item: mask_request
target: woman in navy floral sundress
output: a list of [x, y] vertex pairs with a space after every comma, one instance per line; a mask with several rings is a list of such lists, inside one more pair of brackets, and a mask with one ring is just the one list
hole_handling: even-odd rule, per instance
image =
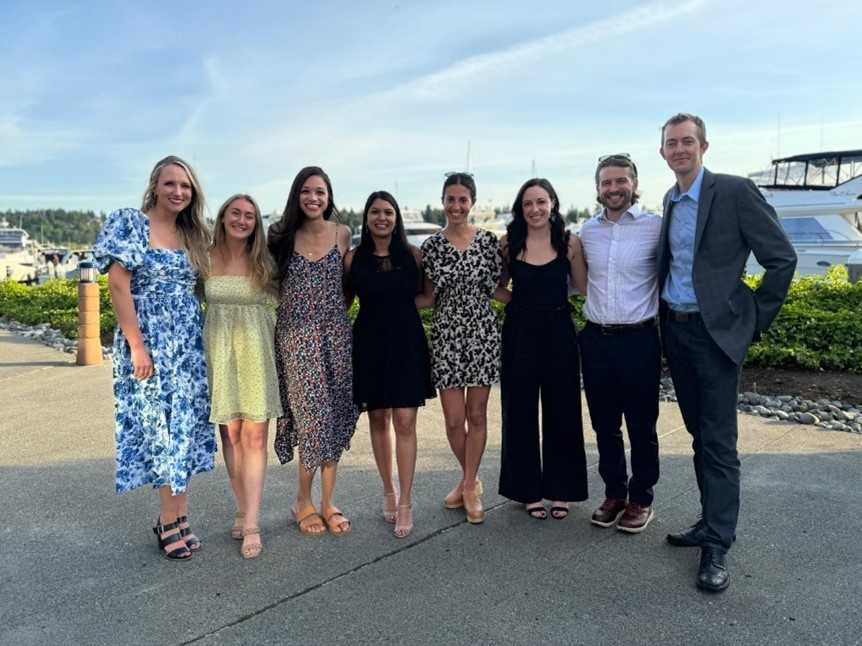
[[[282, 464], [293, 460], [295, 447], [300, 448], [299, 488], [292, 514], [302, 533], [317, 536], [328, 530], [336, 536], [343, 536], [350, 532], [350, 522], [333, 503], [337, 465], [343, 451], [349, 448], [359, 414], [352, 397], [351, 334], [343, 289], [342, 259], [352, 243], [349, 227], [329, 221], [335, 209], [332, 199], [332, 186], [328, 177], [319, 167], [305, 167], [294, 179], [281, 220], [270, 227], [268, 245], [275, 261], [280, 284], [275, 336], [277, 370], [284, 414], [277, 422], [275, 450]], [[318, 467], [321, 472], [321, 517], [312, 504], [312, 482]]]
[[110, 292], [117, 322], [113, 351], [113, 364], [117, 453], [116, 488], [119, 494], [149, 483], [159, 490], [160, 512], [155, 529], [159, 547], [169, 560], [186, 560], [203, 545], [190, 530], [187, 515], [187, 488], [192, 475], [214, 469], [215, 438], [214, 427], [209, 421], [209, 401], [202, 338], [201, 307], [194, 290], [198, 277], [206, 275], [210, 232], [203, 219], [204, 201], [197, 178], [189, 164], [172, 155], [155, 164], [141, 209], [126, 208], [113, 212], [108, 218], [96, 242], [94, 256], [101, 273], [108, 272]]

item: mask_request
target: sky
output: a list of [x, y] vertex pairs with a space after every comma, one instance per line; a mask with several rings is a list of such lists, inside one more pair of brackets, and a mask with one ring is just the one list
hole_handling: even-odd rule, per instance
[[507, 207], [525, 180], [538, 175], [552, 181], [564, 209], [595, 207], [594, 170], [599, 155], [628, 152], [639, 167], [642, 205], [656, 207], [674, 178], [659, 154], [661, 124], [677, 111], [698, 114], [705, 120], [710, 147], [704, 159], [710, 170], [744, 175], [764, 169], [773, 158], [801, 153], [862, 148], [862, 49], [857, 45], [862, 6], [858, 0], [705, 0], [576, 2], [560, 1], [272, 1], [153, 2], [149, 0], [1, 0], [0, 5], [0, 210], [58, 208], [107, 211], [140, 204], [151, 168], [166, 154], [180, 155], [197, 170], [211, 216], [228, 196], [242, 191], [256, 198], [265, 214], [282, 210], [294, 175], [305, 165], [319, 165], [330, 175], [337, 207], [361, 209], [370, 191], [392, 191], [403, 210], [439, 206], [444, 172], [469, 170], [476, 176], [479, 208]]

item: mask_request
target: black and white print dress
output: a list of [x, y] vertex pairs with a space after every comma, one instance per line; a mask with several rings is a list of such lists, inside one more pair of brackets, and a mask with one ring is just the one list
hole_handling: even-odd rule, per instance
[[425, 273], [435, 285], [435, 309], [432, 326], [432, 381], [438, 389], [449, 389], [492, 385], [500, 381], [501, 334], [498, 316], [490, 303], [490, 297], [499, 284], [502, 268], [502, 257], [496, 236], [489, 231], [478, 229], [469, 247], [461, 252], [444, 237], [442, 230], [429, 238], [422, 244], [422, 254]]

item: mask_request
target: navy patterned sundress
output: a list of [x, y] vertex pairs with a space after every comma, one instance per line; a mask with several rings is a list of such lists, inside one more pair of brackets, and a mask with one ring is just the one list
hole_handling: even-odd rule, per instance
[[129, 345], [118, 324], [115, 332], [113, 348], [113, 386], [115, 402], [116, 491], [122, 493], [150, 483], [155, 489], [169, 485], [174, 494], [184, 493], [193, 474], [213, 470], [216, 447], [215, 428], [209, 421], [210, 410], [202, 335], [202, 318], [200, 302], [194, 291], [197, 275], [183, 250], [149, 249], [149, 219], [135, 208], [123, 208], [109, 216], [96, 241], [94, 256], [98, 269], [104, 274], [115, 261], [131, 273], [131, 293], [145, 346], [153, 361], [155, 374], [145, 382], [134, 379]]
[[342, 274], [342, 258], [336, 245], [324, 256], [314, 262], [295, 252], [281, 285], [275, 333], [276, 362], [284, 415], [278, 418], [274, 447], [280, 462], [284, 464], [292, 460], [297, 446], [302, 466], [310, 473], [327, 462], [340, 460], [342, 452], [348, 450], [360, 414], [352, 398], [351, 329], [344, 298]]

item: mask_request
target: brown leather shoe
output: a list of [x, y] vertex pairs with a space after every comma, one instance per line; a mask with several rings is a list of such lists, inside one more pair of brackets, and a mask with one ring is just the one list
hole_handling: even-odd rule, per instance
[[617, 524], [617, 529], [624, 532], [633, 533], [639, 533], [645, 530], [652, 519], [654, 515], [652, 506], [643, 506], [634, 502], [629, 502], [625, 509], [624, 513]]
[[624, 500], [607, 498], [597, 510], [592, 514], [591, 523], [601, 527], [609, 527], [616, 523], [619, 518], [623, 513], [626, 508], [626, 501]]

